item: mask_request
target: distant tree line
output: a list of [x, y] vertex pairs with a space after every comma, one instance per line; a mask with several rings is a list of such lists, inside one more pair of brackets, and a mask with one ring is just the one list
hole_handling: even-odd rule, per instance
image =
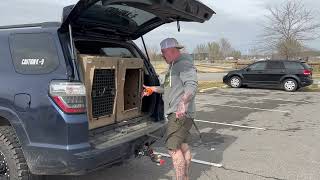
[[241, 58], [241, 52], [234, 49], [231, 44], [226, 38], [222, 38], [219, 42], [214, 42], [214, 41], [207, 43], [197, 45], [193, 52], [193, 53], [195, 60], [202, 61], [206, 60], [210, 62], [213, 62], [217, 60], [222, 60], [228, 58], [226, 57], [231, 57], [235, 59], [237, 59]]

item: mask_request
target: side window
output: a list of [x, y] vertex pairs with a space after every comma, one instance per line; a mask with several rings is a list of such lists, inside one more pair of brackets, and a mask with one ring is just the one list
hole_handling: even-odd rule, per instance
[[268, 61], [267, 65], [267, 69], [283, 69], [284, 67], [283, 68], [283, 63], [279, 61]]
[[286, 69], [297, 70], [303, 70], [304, 68], [302, 64], [295, 62], [284, 62], [284, 65]]
[[37, 34], [14, 34], [10, 36], [10, 46], [12, 58], [15, 69], [18, 73], [25, 74], [44, 74], [49, 73], [55, 70], [59, 65], [59, 61], [57, 51], [54, 40], [51, 34], [45, 33], [39, 33]]
[[266, 62], [259, 62], [257, 63], [256, 63], [250, 66], [250, 69], [256, 71], [260, 70], [264, 70], [266, 66]]
[[113, 57], [131, 58], [135, 58], [135, 56], [129, 49], [121, 47], [109, 47], [105, 48], [102, 48], [102, 50], [106, 56]]

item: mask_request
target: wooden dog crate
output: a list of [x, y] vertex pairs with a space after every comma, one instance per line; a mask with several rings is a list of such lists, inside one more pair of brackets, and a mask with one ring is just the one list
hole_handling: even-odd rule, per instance
[[89, 125], [89, 129], [101, 127], [137, 117], [141, 115], [143, 75], [143, 60], [136, 58], [123, 58], [100, 56], [93, 56], [81, 54], [78, 57], [83, 70], [83, 75], [87, 93], [87, 98]]

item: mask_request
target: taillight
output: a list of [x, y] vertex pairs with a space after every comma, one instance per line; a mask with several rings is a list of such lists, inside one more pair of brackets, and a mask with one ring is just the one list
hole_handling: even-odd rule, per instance
[[72, 82], [56, 81], [52, 81], [50, 84], [50, 88], [49, 93], [51, 97], [53, 100], [62, 111], [66, 113], [82, 113], [86, 112], [86, 93], [84, 84], [83, 84], [79, 82]]
[[308, 70], [304, 70], [303, 74], [306, 75], [311, 75], [312, 73], [312, 71]]

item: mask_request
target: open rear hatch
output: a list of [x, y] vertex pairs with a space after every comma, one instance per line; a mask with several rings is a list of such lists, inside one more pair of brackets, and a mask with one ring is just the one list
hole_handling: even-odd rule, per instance
[[[63, 22], [59, 30], [61, 32], [67, 33], [71, 26], [74, 35], [90, 36], [116, 39], [121, 41], [134, 40], [142, 36], [146, 33], [164, 24], [176, 21], [203, 22], [210, 19], [214, 13], [211, 9], [198, 1], [194, 0], [80, 0], [76, 5], [65, 7], [63, 14]], [[89, 128], [93, 129], [136, 118], [143, 115], [141, 111], [142, 103], [142, 86], [144, 82], [144, 60], [140, 58], [132, 58], [110, 57], [106, 54], [78, 54], [78, 62], [81, 66], [87, 93]]]
[[166, 23], [177, 21], [199, 22], [202, 23], [210, 19], [215, 12], [211, 9], [200, 2], [196, 0], [81, 0], [74, 6], [69, 6], [64, 8], [63, 18], [63, 22], [59, 31], [67, 32], [70, 24], [73, 28], [88, 34], [101, 35], [117, 37], [120, 39], [127, 39], [135, 40], [148, 32]]

